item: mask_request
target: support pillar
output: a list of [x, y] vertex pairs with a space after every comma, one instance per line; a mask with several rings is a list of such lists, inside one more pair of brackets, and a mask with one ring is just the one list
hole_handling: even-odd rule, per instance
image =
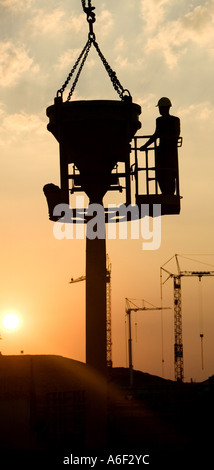
[[106, 243], [105, 239], [100, 239], [96, 238], [92, 240], [87, 238], [86, 241], [86, 363], [90, 366], [98, 371], [102, 374], [106, 375], [106, 364], [107, 360], [106, 353]]
[[107, 439], [107, 362], [106, 317], [106, 240], [96, 238], [92, 240], [86, 237], [86, 364], [92, 372], [93, 382], [88, 393], [87, 420], [87, 429], [86, 434], [87, 450], [96, 451], [100, 451], [105, 450]]

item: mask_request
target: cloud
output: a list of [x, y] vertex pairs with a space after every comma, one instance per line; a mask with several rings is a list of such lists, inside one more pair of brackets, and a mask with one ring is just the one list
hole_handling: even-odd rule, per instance
[[125, 57], [121, 55], [118, 55], [115, 59], [115, 64], [117, 69], [117, 67], [124, 68], [129, 68], [131, 64], [130, 63], [128, 57]]
[[170, 2], [170, 0], [141, 0], [141, 12], [142, 18], [145, 22], [145, 27], [148, 33], [149, 32], [156, 30], [159, 24], [161, 24], [164, 19], [165, 15], [165, 6], [167, 6]]
[[0, 103], [0, 119], [5, 113], [5, 104], [1, 102]]
[[0, 86], [5, 87], [13, 86], [17, 83], [23, 74], [30, 70], [37, 74], [38, 71], [38, 65], [33, 64], [33, 58], [29, 57], [28, 53], [25, 49], [25, 45], [15, 46], [10, 40], [5, 42], [0, 42]]
[[42, 9], [36, 11], [34, 18], [30, 21], [32, 26], [34, 27], [34, 32], [38, 32], [43, 34], [50, 33], [55, 31], [56, 32], [56, 34], [60, 27], [60, 32], [63, 28], [62, 23], [62, 19], [65, 15], [65, 13], [59, 8], [57, 8], [49, 13], [45, 13]]
[[157, 100], [154, 94], [155, 93], [149, 93], [145, 96], [139, 95], [137, 98], [137, 102], [139, 102], [143, 108], [144, 109], [148, 109], [148, 110], [152, 109], [153, 110]]
[[19, 112], [20, 113], [8, 114], [6, 113], [4, 105], [0, 104], [0, 144], [5, 145], [9, 144], [20, 138], [25, 139], [29, 136], [32, 140], [32, 136], [37, 139], [41, 137], [46, 134], [46, 122], [37, 114], [29, 114], [23, 111]]
[[116, 52], [124, 51], [123, 50], [125, 43], [125, 41], [123, 36], [119, 36], [121, 37], [118, 37], [115, 43], [115, 48], [114, 48]]
[[198, 6], [183, 16], [174, 21], [169, 21], [164, 24], [160, 25], [156, 33], [157, 34], [149, 35], [145, 48], [146, 55], [154, 51], [158, 51], [163, 56], [168, 67], [172, 69], [177, 65], [179, 59], [186, 51], [187, 46], [192, 43], [194, 45], [201, 48], [205, 48], [213, 54], [214, 30], [214, 0], [211, 0], [202, 6]]
[[138, 39], [135, 38], [135, 46], [134, 50], [130, 49], [130, 45], [129, 38], [124, 38], [124, 36], [120, 36], [116, 38], [113, 50], [115, 57], [114, 61], [115, 63], [115, 67], [125, 68], [128, 69], [128, 68], [133, 71], [135, 69], [136, 73], [139, 69], [142, 70], [142, 64], [143, 58], [139, 54], [139, 50], [137, 44]]
[[81, 31], [85, 20], [84, 16], [82, 14], [77, 16], [73, 15], [67, 17], [64, 10], [60, 8], [56, 8], [50, 12], [46, 12], [42, 9], [35, 10], [33, 18], [28, 22], [33, 29], [34, 34], [52, 34], [57, 35], [69, 30], [71, 30], [77, 33]]
[[[104, 36], [109, 34], [112, 28], [114, 23], [113, 19], [112, 14], [111, 12], [105, 9], [104, 9], [99, 16], [99, 18], [97, 22], [98, 32], [99, 36], [102, 35]], [[99, 25], [101, 25], [100, 29], [99, 26]]]
[[24, 133], [28, 133], [35, 132], [38, 134], [42, 134], [46, 131], [46, 127], [44, 130], [44, 124], [42, 120], [40, 119], [38, 115], [34, 114], [28, 114], [24, 112], [20, 112], [22, 113], [17, 113], [6, 116], [3, 120], [3, 128], [7, 131], [15, 133], [17, 135], [23, 134]]
[[178, 59], [182, 53], [182, 49], [178, 48], [182, 45], [185, 44], [186, 40], [182, 35], [182, 39], [180, 39], [180, 25], [176, 22], [173, 25], [168, 23], [167, 27], [161, 29], [155, 36], [148, 38], [144, 51], [148, 55], [155, 51], [156, 51], [162, 56], [163, 56], [167, 65], [171, 69], [177, 65]]
[[79, 56], [81, 52], [81, 49], [79, 48], [75, 48], [73, 49], [69, 49], [62, 54], [59, 59], [56, 65], [56, 69], [62, 70], [71, 68], [76, 61]]
[[20, 11], [24, 9], [24, 10], [29, 9], [32, 3], [32, 0], [0, 0], [0, 5], [13, 11]]
[[190, 116], [192, 121], [194, 118], [194, 120], [199, 122], [203, 125], [204, 124], [211, 123], [211, 126], [212, 125], [214, 118], [214, 108], [210, 102], [207, 101], [195, 104], [188, 105], [190, 106], [183, 108], [181, 106], [178, 110], [178, 114], [185, 118], [187, 117], [189, 120]]
[[202, 46], [210, 44], [213, 44], [214, 36], [214, 0], [207, 1], [203, 6], [198, 6], [192, 11], [185, 15], [181, 22], [181, 29], [186, 33], [187, 38], [197, 43]]

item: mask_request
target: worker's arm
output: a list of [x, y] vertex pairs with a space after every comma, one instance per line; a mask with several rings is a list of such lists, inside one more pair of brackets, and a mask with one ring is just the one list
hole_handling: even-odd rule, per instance
[[149, 145], [151, 145], [158, 137], [156, 130], [155, 132], [148, 140], [144, 145], [140, 147], [140, 151], [145, 151]]
[[141, 152], [142, 151], [145, 151], [149, 145], [150, 145], [159, 137], [160, 137], [159, 133], [160, 135], [159, 128], [158, 119], [156, 119], [156, 128], [154, 133], [143, 146], [140, 147]]
[[166, 141], [173, 141], [177, 140], [180, 134], [180, 119], [176, 117], [173, 122], [173, 127], [169, 130], [169, 134], [165, 129], [163, 133], [163, 129], [159, 124], [158, 118], [156, 121], [156, 128], [155, 132], [148, 140], [140, 149], [141, 151], [145, 151], [149, 145], [151, 145], [157, 138], [163, 139]]

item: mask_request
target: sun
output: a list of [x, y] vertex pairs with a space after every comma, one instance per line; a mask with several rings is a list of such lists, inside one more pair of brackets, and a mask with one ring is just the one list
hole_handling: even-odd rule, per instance
[[20, 320], [17, 314], [9, 313], [5, 315], [2, 320], [2, 323], [5, 328], [9, 330], [13, 330], [17, 328], [19, 326]]

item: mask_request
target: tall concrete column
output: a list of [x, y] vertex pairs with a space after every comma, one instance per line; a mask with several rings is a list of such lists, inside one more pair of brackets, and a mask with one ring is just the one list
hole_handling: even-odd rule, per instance
[[86, 363], [93, 368], [102, 374], [106, 375], [106, 312], [106, 240], [96, 238], [92, 240], [86, 237]]
[[86, 431], [86, 446], [88, 451], [100, 452], [105, 451], [107, 442], [107, 363], [106, 330], [106, 243], [105, 239], [96, 238], [92, 240], [86, 237], [86, 363], [92, 373], [91, 377], [92, 381], [87, 394], [87, 408]]

